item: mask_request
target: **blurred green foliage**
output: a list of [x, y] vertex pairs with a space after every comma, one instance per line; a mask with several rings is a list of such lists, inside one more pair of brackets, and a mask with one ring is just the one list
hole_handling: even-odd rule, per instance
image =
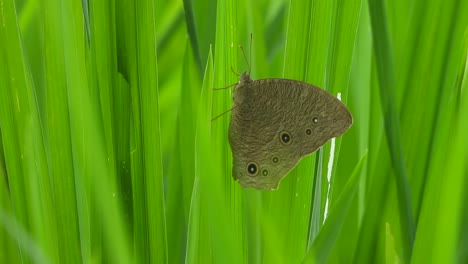
[[[384, 263], [468, 263], [468, 149], [468, 1], [459, 0], [365, 1], [360, 0], [152, 1], [0, 0], [0, 263]], [[287, 78], [309, 82], [341, 97], [354, 115], [354, 124], [346, 134], [307, 157], [282, 181], [278, 191], [268, 192], [242, 188], [231, 177], [232, 158], [227, 138], [229, 114], [210, 120], [231, 107], [231, 90], [213, 91], [237, 82], [237, 76], [230, 71], [244, 72], [250, 63], [252, 79]], [[250, 62], [246, 61], [238, 45], [244, 46]]]

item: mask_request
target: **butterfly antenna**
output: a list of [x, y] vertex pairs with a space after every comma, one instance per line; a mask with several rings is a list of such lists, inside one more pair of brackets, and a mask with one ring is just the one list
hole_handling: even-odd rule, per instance
[[250, 73], [251, 69], [250, 64], [245, 53], [245, 51], [243, 47], [244, 46], [239, 45], [241, 46], [239, 46], [242, 51], [244, 57], [247, 63], [249, 69], [248, 71], [250, 76]]
[[251, 72], [251, 66], [252, 60], [251, 55], [252, 57], [251, 53], [252, 55], [252, 42], [253, 36], [251, 32], [250, 36], [250, 40], [249, 55], [249, 63], [250, 61], [249, 68], [249, 76]]
[[232, 84], [226, 87], [220, 88], [213, 88], [213, 90], [225, 90], [237, 85], [239, 83], [235, 83], [233, 84]]
[[240, 74], [234, 71], [233, 67], [231, 65], [231, 71], [238, 77], [240, 77]]
[[231, 111], [238, 106], [235, 106], [231, 108], [226, 111], [225, 111], [212, 119], [211, 120], [212, 122], [225, 114]]

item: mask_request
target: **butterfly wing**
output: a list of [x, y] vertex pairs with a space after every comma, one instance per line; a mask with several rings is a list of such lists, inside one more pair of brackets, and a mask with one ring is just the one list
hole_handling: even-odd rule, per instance
[[234, 96], [243, 100], [232, 111], [229, 133], [229, 139], [233, 155], [233, 176], [244, 187], [251, 187], [271, 190], [277, 188], [280, 181], [298, 163], [302, 156], [307, 155], [313, 152], [331, 138], [339, 136], [347, 130], [352, 123], [352, 118], [347, 108], [337, 99], [325, 91], [306, 83], [283, 79], [265, 79], [252, 82], [237, 88]]

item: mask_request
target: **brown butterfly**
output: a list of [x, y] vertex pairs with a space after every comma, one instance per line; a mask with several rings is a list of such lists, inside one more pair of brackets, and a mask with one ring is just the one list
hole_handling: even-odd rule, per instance
[[319, 88], [304, 82], [285, 79], [265, 79], [253, 81], [247, 72], [244, 72], [234, 90], [232, 111], [229, 132], [229, 141], [233, 155], [233, 177], [244, 187], [271, 190], [277, 189], [280, 181], [284, 177], [293, 169], [302, 157], [312, 153], [332, 138], [342, 135], [353, 123], [352, 115], [343, 103], [331, 94]]

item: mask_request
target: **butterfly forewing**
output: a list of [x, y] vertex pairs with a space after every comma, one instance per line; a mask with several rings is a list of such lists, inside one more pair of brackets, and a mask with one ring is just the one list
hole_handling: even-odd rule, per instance
[[347, 130], [352, 122], [352, 117], [347, 108], [336, 98], [323, 90], [306, 83], [292, 80], [280, 79], [264, 79], [238, 85], [235, 90], [234, 98], [242, 98], [233, 109], [229, 132], [229, 139], [234, 158], [233, 167], [233, 177], [238, 180], [243, 187], [251, 187], [271, 190], [277, 188], [280, 180], [297, 164], [301, 157], [311, 153], [331, 138], [339, 136]]

